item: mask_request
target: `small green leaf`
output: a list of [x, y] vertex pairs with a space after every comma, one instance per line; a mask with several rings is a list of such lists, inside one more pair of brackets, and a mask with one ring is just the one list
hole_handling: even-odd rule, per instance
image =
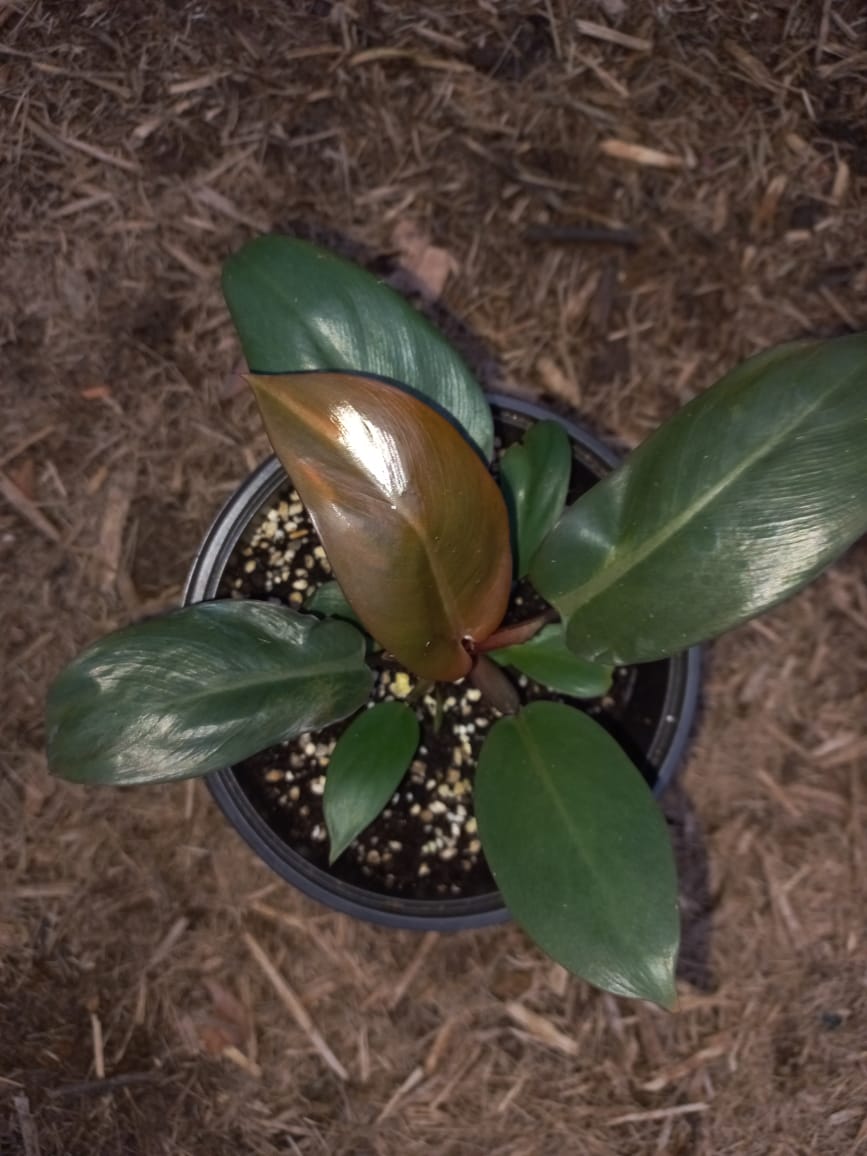
[[52, 773], [79, 782], [124, 784], [186, 778], [230, 765], [268, 746], [349, 716], [367, 700], [374, 676], [364, 662], [365, 638], [348, 623], [317, 618], [263, 602], [230, 600], [201, 603], [122, 629], [94, 643], [63, 671], [50, 687], [47, 706], [48, 760]]
[[403, 702], [385, 702], [374, 705], [353, 721], [337, 742], [329, 762], [323, 798], [324, 814], [330, 840], [329, 862], [333, 863], [365, 827], [373, 821], [392, 797], [408, 767], [418, 746], [420, 729], [416, 714]]
[[782, 346], [746, 361], [668, 420], [619, 467], [569, 508], [534, 556], [529, 577], [539, 592], [559, 610], [567, 625], [567, 642], [575, 652], [591, 660], [611, 664], [653, 661], [730, 629], [772, 607], [804, 586], [867, 530], [867, 334]]
[[328, 581], [319, 586], [305, 602], [305, 610], [326, 617], [335, 618], [350, 622], [357, 626], [361, 625], [359, 619], [350, 605], [337, 581]]
[[540, 947], [573, 973], [614, 994], [650, 1000], [669, 1008], [675, 1001], [674, 972], [679, 936], [675, 868], [665, 823], [646, 783], [615, 741], [598, 724], [578, 710], [561, 704], [541, 702], [529, 705], [517, 716], [496, 721], [481, 751], [473, 792], [483, 850], [510, 912]]
[[224, 264], [223, 291], [251, 370], [257, 373], [285, 373], [309, 370], [347, 370], [392, 378], [415, 389], [449, 412], [490, 461], [493, 447], [493, 424], [489, 405], [464, 361], [442, 335], [405, 299], [364, 270], [323, 249], [286, 236], [272, 235], [253, 239]]
[[503, 454], [500, 464], [501, 484], [510, 514], [516, 558], [516, 577], [523, 577], [529, 569], [532, 557], [561, 514], [568, 493], [572, 464], [572, 453], [568, 436], [559, 422], [543, 421], [530, 428], [521, 443], [514, 444]]
[[563, 623], [555, 623], [544, 627], [527, 642], [487, 652], [498, 664], [511, 666], [553, 691], [580, 698], [593, 698], [606, 694], [611, 685], [612, 668], [591, 663], [578, 657], [566, 645]]
[[483, 641], [499, 627], [508, 603], [512, 572], [506, 505], [485, 463], [454, 426], [426, 402], [384, 381], [358, 374], [301, 373], [289, 375], [250, 375], [269, 438], [311, 516], [337, 580], [368, 633], [412, 672], [426, 678], [451, 681], [466, 676], [472, 665], [464, 640]]

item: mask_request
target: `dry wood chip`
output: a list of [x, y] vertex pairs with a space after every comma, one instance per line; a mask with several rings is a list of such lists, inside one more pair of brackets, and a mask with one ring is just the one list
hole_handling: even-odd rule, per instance
[[643, 166], [667, 169], [679, 169], [685, 167], [687, 163], [683, 157], [652, 148], [636, 144], [616, 138], [607, 138], [600, 143], [599, 148], [604, 155], [617, 159], [623, 160]]
[[576, 326], [583, 320], [594, 297], [601, 277], [601, 270], [597, 268], [592, 270], [578, 288], [570, 292], [565, 305], [564, 314], [564, 321], [571, 326]]
[[139, 123], [132, 131], [131, 138], [137, 141], [144, 141], [157, 129], [163, 124], [166, 118], [164, 114], [158, 114], [147, 118]]
[[827, 1119], [828, 1124], [832, 1126], [838, 1126], [861, 1117], [863, 1109], [859, 1108], [848, 1108], [839, 1110], [831, 1114]]
[[60, 542], [60, 534], [53, 524], [48, 520], [35, 503], [31, 501], [5, 473], [0, 472], [0, 494], [14, 510], [49, 540], [56, 543]]
[[58, 219], [82, 212], [115, 199], [113, 194], [107, 191], [93, 193], [66, 203], [58, 209], [51, 212], [53, 218]]
[[102, 565], [100, 587], [104, 594], [113, 591], [120, 573], [124, 541], [124, 534], [136, 484], [136, 470], [129, 470], [113, 480], [106, 491], [105, 506], [99, 540], [98, 551]]
[[723, 43], [724, 48], [740, 67], [743, 73], [758, 86], [777, 92], [782, 86], [773, 77], [764, 64], [735, 41], [727, 38]]
[[850, 810], [849, 804], [845, 798], [838, 794], [805, 784], [794, 784], [791, 788], [791, 794], [803, 802], [804, 806], [815, 815], [818, 814], [829, 817], [839, 822], [845, 820]]
[[247, 224], [261, 232], [266, 232], [269, 227], [268, 223], [263, 219], [239, 209], [231, 200], [213, 188], [204, 185], [196, 188], [193, 195], [198, 201], [231, 220], [244, 224]]
[[849, 55], [831, 65], [824, 65], [817, 70], [820, 77], [824, 80], [831, 80], [859, 72], [867, 71], [867, 50]]
[[421, 1083], [424, 1078], [424, 1068], [414, 1068], [409, 1074], [385, 1106], [377, 1118], [377, 1124], [388, 1118], [404, 1097]]
[[180, 246], [164, 241], [163, 246], [166, 252], [195, 277], [203, 281], [210, 281], [212, 274], [211, 268], [201, 263]]
[[371, 1071], [371, 1060], [367, 1025], [363, 1024], [359, 1029], [358, 1040], [358, 1060], [359, 1082], [363, 1085], [369, 1082]]
[[13, 1104], [17, 1116], [21, 1139], [24, 1145], [23, 1156], [40, 1156], [41, 1150], [36, 1122], [31, 1112], [29, 1100], [25, 1094], [13, 1096]]
[[34, 501], [36, 494], [35, 462], [31, 456], [21, 459], [10, 467], [8, 471], [8, 477], [26, 499]]
[[801, 948], [805, 942], [805, 936], [803, 928], [796, 916], [789, 900], [786, 887], [782, 885], [777, 877], [769, 856], [760, 850], [759, 857], [762, 865], [773, 907], [779, 918], [780, 923], [787, 933], [795, 950]]
[[820, 285], [819, 292], [837, 315], [852, 332], [859, 332], [863, 327], [857, 317], [827, 285]]
[[185, 917], [179, 917], [172, 925], [167, 933], [154, 950], [150, 958], [143, 969], [143, 974], [156, 967], [167, 957], [185, 932], [189, 924], [189, 920]]
[[753, 218], [753, 232], [758, 232], [772, 225], [787, 183], [787, 178], [785, 174], [777, 174], [769, 182], [762, 197], [757, 206]]
[[829, 31], [831, 0], [823, 0], [819, 31], [816, 41], [814, 56], [814, 62], [818, 65], [821, 61]]
[[436, 1034], [429, 1051], [424, 1061], [424, 1070], [427, 1075], [431, 1075], [438, 1067], [450, 1044], [454, 1030], [460, 1021], [461, 1016], [455, 1015], [449, 1018], [441, 1025]]
[[230, 1061], [256, 1079], [262, 1078], [262, 1070], [260, 1066], [241, 1051], [237, 1046], [229, 1044], [224, 1047], [221, 1052], [222, 1057]]
[[510, 1001], [505, 1005], [507, 1013], [514, 1022], [536, 1040], [568, 1056], [576, 1056], [578, 1052], [578, 1042], [572, 1037], [568, 1036], [552, 1024], [550, 1020], [515, 1001]]
[[445, 249], [432, 244], [427, 236], [410, 219], [404, 219], [395, 225], [392, 235], [392, 239], [399, 252], [401, 263], [408, 270], [422, 295], [429, 300], [436, 300], [441, 296], [450, 275], [458, 272], [459, 264], [453, 255]]
[[94, 1059], [94, 1071], [96, 1078], [101, 1080], [105, 1078], [105, 1067], [103, 1034], [101, 1022], [98, 1016], [95, 1012], [91, 1012], [90, 1015], [92, 1035], [92, 1044]]
[[343, 50], [337, 45], [330, 43], [322, 43], [322, 44], [289, 50], [281, 53], [281, 61], [294, 61], [314, 58], [320, 56], [339, 55]]
[[505, 1114], [520, 1094], [526, 1084], [528, 1077], [526, 1073], [522, 1073], [515, 1081], [512, 1086], [504, 1095], [494, 1110], [499, 1114]]
[[50, 423], [41, 427], [32, 433], [26, 435], [10, 449], [0, 457], [0, 468], [20, 455], [27, 449], [48, 437], [57, 427], [55, 423]]
[[127, 101], [132, 99], [133, 93], [129, 88], [113, 82], [104, 75], [90, 71], [78, 71], [42, 61], [33, 61], [33, 67], [35, 71], [82, 81], [108, 92], [122, 100]]
[[169, 84], [167, 90], [170, 95], [174, 96], [187, 94], [191, 92], [197, 92], [211, 87], [225, 77], [231, 73], [225, 70]]
[[661, 1091], [671, 1084], [681, 1081], [688, 1075], [695, 1070], [714, 1060], [726, 1055], [730, 1047], [730, 1041], [726, 1040], [700, 1049], [693, 1055], [681, 1062], [673, 1065], [664, 1070], [650, 1080], [640, 1085], [642, 1090], [655, 1093]]
[[482, 1051], [482, 1046], [476, 1042], [465, 1046], [464, 1052], [460, 1056], [449, 1077], [428, 1104], [431, 1111], [437, 1111], [441, 1104], [448, 1102], [455, 1088], [464, 1081], [468, 1073], [475, 1069]]
[[580, 399], [580, 392], [577, 384], [570, 379], [550, 356], [544, 355], [536, 361], [536, 369], [547, 392], [575, 405]]
[[835, 207], [841, 205], [845, 199], [850, 185], [850, 168], [846, 161], [841, 159], [838, 163], [831, 191], [830, 198]]
[[27, 117], [27, 126], [33, 135], [60, 152], [76, 151], [129, 173], [138, 173], [141, 169], [137, 162], [116, 155], [100, 147], [76, 137], [53, 133], [32, 118]]
[[425, 1075], [423, 1067], [417, 1066], [409, 1074], [389, 1099], [377, 1118], [376, 1123], [380, 1123], [390, 1116], [401, 1100], [423, 1080]]
[[860, 1126], [854, 1141], [853, 1145], [850, 1150], [850, 1156], [856, 1156], [856, 1153], [863, 1150], [862, 1147], [867, 1140], [867, 1115], [865, 1115]]
[[670, 1107], [632, 1112], [611, 1118], [605, 1122], [609, 1125], [615, 1125], [663, 1120], [671, 1117], [699, 1113], [709, 1110], [710, 1105], [705, 1102], [694, 1102]]
[[393, 1011], [402, 1000], [421, 969], [439, 937], [438, 932], [427, 932], [423, 937], [411, 961], [396, 984], [390, 981], [374, 991], [362, 1004], [363, 1010], [380, 1004]]
[[340, 1079], [345, 1081], [349, 1079], [348, 1071], [338, 1059], [319, 1032], [306, 1008], [256, 939], [249, 932], [243, 932], [243, 938], [253, 958], [271, 984], [275, 992], [325, 1063]]
[[828, 752], [821, 756], [819, 760], [824, 768], [831, 769], [852, 764], [860, 763], [867, 754], [867, 738], [855, 736], [849, 736], [849, 741], [841, 748], [833, 752]]
[[653, 48], [653, 42], [644, 38], [634, 36], [623, 33], [616, 29], [590, 21], [579, 19], [575, 21], [576, 30], [585, 36], [640, 52], [650, 52]]
[[468, 73], [476, 71], [465, 62], [436, 57], [423, 53], [401, 48], [382, 47], [361, 51], [349, 58], [348, 65], [354, 67], [382, 61], [395, 60], [406, 60], [419, 67], [442, 71]]
[[49, 898], [65, 898], [74, 890], [73, 886], [68, 884], [34, 884], [20, 886], [13, 889], [12, 894], [14, 898], [22, 900], [31, 900]]
[[[266, 919], [295, 932], [300, 932], [311, 939], [321, 951], [325, 954], [341, 969], [349, 967], [353, 970], [355, 980], [361, 983], [364, 974], [352, 954], [340, 950], [330, 937], [322, 932], [319, 925], [321, 921], [297, 917], [258, 900], [252, 900], [249, 908]], [[259, 459], [254, 456], [250, 459], [255, 463]]]
[[791, 798], [783, 786], [779, 783], [763, 768], [758, 768], [755, 772], [756, 778], [763, 784], [770, 795], [786, 812], [792, 819], [799, 819], [802, 813], [800, 809]]
[[241, 1047], [251, 1034], [250, 1017], [247, 1010], [230, 990], [213, 978], [207, 977], [202, 981], [211, 999], [212, 1009], [196, 1023], [197, 1032], [204, 1050], [210, 1054], [222, 1054], [227, 1046]]

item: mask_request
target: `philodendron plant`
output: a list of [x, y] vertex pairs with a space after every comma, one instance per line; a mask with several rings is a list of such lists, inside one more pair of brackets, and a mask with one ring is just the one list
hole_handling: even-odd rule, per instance
[[[738, 625], [803, 587], [867, 529], [867, 335], [789, 344], [751, 358], [677, 413], [604, 479], [566, 507], [572, 458], [567, 436], [556, 422], [540, 422], [503, 454], [493, 473], [493, 420], [483, 393], [451, 346], [405, 301], [365, 272], [305, 243], [274, 235], [254, 240], [227, 262], [223, 282], [267, 432], [321, 538], [336, 581], [317, 591], [306, 613], [268, 602], [228, 600], [198, 604], [125, 628], [93, 644], [58, 676], [48, 695], [48, 757], [54, 773], [82, 783], [146, 783], [206, 774], [294, 736], [355, 716], [337, 741], [326, 777], [324, 804], [333, 860], [388, 802], [417, 751], [420, 724], [412, 700], [368, 703], [373, 681], [369, 655], [387, 655], [416, 677], [420, 686], [472, 679], [503, 715], [490, 729], [474, 770], [474, 806], [485, 855], [511, 913], [544, 950], [573, 972], [612, 992], [672, 1006], [679, 931], [676, 880], [665, 824], [644, 779], [612, 738], [586, 714], [561, 699], [604, 694], [614, 666], [658, 660]], [[545, 609], [527, 620], [503, 624], [515, 580], [529, 581]], [[561, 696], [523, 706], [513, 677], [517, 670]]]

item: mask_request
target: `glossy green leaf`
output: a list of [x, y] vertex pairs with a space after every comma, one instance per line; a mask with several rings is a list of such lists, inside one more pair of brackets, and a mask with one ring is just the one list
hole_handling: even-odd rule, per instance
[[572, 464], [572, 451], [567, 433], [558, 422], [544, 421], [530, 427], [522, 442], [510, 446], [503, 455], [500, 464], [501, 484], [510, 514], [516, 563], [516, 577], [523, 577], [529, 569], [532, 557], [561, 514], [568, 493]]
[[310, 513], [339, 584], [368, 633], [410, 670], [425, 678], [455, 680], [467, 674], [472, 662], [461, 640], [485, 640], [502, 621], [510, 592], [511, 568], [507, 513], [502, 496], [480, 457], [445, 418], [418, 398], [380, 380], [357, 375], [321, 373], [250, 377], [270, 440]]
[[223, 292], [239, 334], [247, 363], [255, 373], [285, 373], [309, 370], [347, 370], [392, 378], [418, 391], [446, 410], [490, 460], [493, 446], [493, 428], [490, 406], [462, 358], [435, 328], [401, 296], [361, 268], [347, 262], [328, 251], [286, 236], [272, 235], [254, 239], [226, 262], [223, 273]]
[[529, 575], [539, 592], [557, 607], [566, 622], [569, 647], [590, 660], [614, 664], [653, 660], [719, 634], [764, 611], [802, 588], [867, 529], [867, 334], [828, 341], [783, 346], [745, 362], [668, 421], [611, 474], [569, 508], [535, 556]]
[[48, 760], [52, 773], [77, 782], [126, 784], [184, 778], [228, 766], [268, 746], [349, 716], [365, 702], [372, 687], [372, 672], [364, 663], [365, 643], [360, 632], [347, 623], [320, 619], [263, 602], [227, 600], [197, 604], [117, 631], [91, 645], [60, 674], [49, 690], [47, 710]]
[[417, 716], [404, 702], [377, 703], [354, 720], [339, 739], [331, 756], [326, 776], [323, 806], [330, 842], [329, 862], [333, 863], [349, 845], [380, 813], [396, 790], [418, 747], [420, 730]]
[[597, 665], [577, 656], [566, 644], [564, 627], [562, 623], [556, 623], [544, 627], [528, 641], [489, 652], [491, 658], [501, 665], [511, 666], [553, 691], [580, 698], [598, 697], [607, 693], [611, 685], [612, 671], [610, 667]]
[[484, 853], [510, 912], [540, 947], [573, 973], [614, 994], [647, 999], [668, 1007], [675, 1001], [674, 972], [679, 936], [675, 868], [665, 823], [646, 783], [617, 744], [598, 724], [575, 708], [539, 701], [528, 706], [517, 716], [496, 722], [482, 750], [474, 786], [475, 806]]
[[337, 581], [328, 581], [319, 586], [305, 602], [305, 610], [327, 617], [337, 618], [360, 626], [360, 622]]

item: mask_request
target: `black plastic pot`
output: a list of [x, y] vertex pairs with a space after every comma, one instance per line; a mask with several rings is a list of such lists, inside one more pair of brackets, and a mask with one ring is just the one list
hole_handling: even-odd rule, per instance
[[[387, 895], [347, 882], [308, 861], [277, 834], [268, 821], [267, 809], [231, 767], [207, 776], [206, 783], [224, 815], [258, 856], [283, 878], [305, 894], [337, 910], [378, 924], [420, 930], [461, 930], [506, 921], [510, 915], [497, 891], [466, 898], [410, 899]], [[634, 668], [629, 693], [634, 721], [616, 736], [643, 772], [657, 797], [666, 789], [683, 758], [697, 710], [700, 681], [700, 649], [694, 648], [671, 659]], [[219, 513], [195, 558], [184, 594], [185, 605], [217, 597], [223, 573], [246, 528], [286, 483], [286, 474], [276, 458], [271, 457], [247, 479]], [[573, 486], [583, 490], [617, 464], [617, 456], [599, 441], [568, 420], [541, 407], [502, 395], [488, 397], [498, 418], [521, 431], [542, 418], [560, 421], [573, 441]]]

